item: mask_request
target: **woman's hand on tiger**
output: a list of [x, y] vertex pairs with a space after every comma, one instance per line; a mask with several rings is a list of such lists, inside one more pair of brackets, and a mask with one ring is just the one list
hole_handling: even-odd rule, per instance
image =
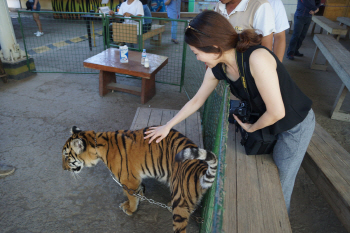
[[162, 126], [154, 127], [150, 127], [148, 131], [145, 132], [146, 135], [148, 135], [143, 138], [145, 139], [150, 138], [149, 140], [149, 144], [154, 140], [156, 139], [156, 143], [158, 143], [163, 139], [169, 134], [171, 128], [169, 129], [166, 124]]
[[235, 119], [238, 123], [245, 131], [250, 133], [254, 131], [251, 131], [252, 124], [248, 123], [243, 123], [237, 116], [233, 114], [233, 115]]

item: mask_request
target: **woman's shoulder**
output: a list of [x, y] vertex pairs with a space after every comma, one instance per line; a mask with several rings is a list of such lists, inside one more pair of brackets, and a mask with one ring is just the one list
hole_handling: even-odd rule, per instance
[[252, 63], [264, 63], [264, 61], [266, 61], [271, 62], [276, 60], [274, 58], [270, 51], [266, 48], [261, 46], [261, 47], [256, 48], [252, 51], [251, 52], [249, 58], [249, 62]]

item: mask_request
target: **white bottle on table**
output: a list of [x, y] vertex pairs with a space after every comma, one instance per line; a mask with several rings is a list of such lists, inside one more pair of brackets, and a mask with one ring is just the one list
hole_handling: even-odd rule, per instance
[[141, 61], [141, 64], [144, 65], [145, 63], [146, 53], [146, 49], [143, 49]]
[[147, 56], [146, 55], [144, 66], [145, 68], [149, 68], [149, 60]]

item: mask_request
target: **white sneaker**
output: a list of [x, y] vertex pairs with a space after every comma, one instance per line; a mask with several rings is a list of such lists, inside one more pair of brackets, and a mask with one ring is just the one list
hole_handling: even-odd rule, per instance
[[41, 31], [38, 31], [33, 34], [35, 35]]
[[44, 35], [44, 33], [39, 31], [35, 34], [38, 38], [39, 37], [43, 35]]

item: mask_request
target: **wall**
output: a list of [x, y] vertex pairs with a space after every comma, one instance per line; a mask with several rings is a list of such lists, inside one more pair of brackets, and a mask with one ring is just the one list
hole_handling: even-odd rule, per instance
[[282, 0], [283, 4], [284, 4], [287, 15], [289, 21], [294, 21], [294, 14], [296, 10], [297, 4], [297, 0]]
[[8, 7], [11, 8], [20, 8], [20, 0], [7, 0]]
[[323, 15], [331, 20], [335, 21], [337, 17], [341, 17], [342, 16], [346, 17], [350, 17], [350, 9], [349, 11], [350, 5], [350, 0], [327, 0], [325, 10]]

